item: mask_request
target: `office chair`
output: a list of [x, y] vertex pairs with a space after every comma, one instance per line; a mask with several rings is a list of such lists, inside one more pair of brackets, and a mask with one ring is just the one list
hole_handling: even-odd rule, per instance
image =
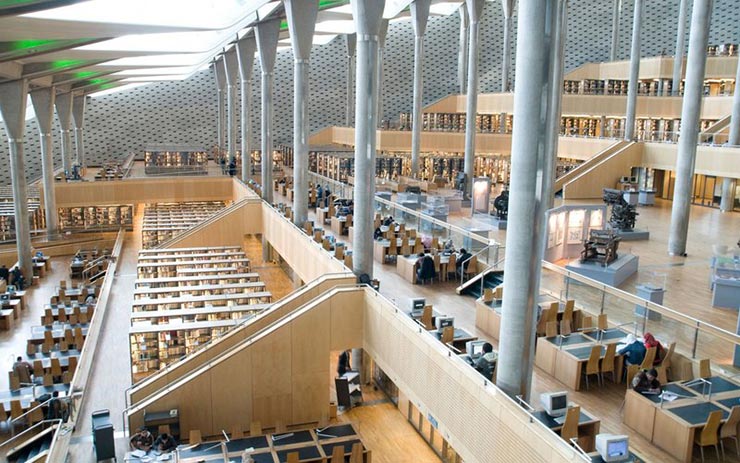
[[643, 369], [648, 370], [652, 368], [653, 366], [657, 350], [657, 347], [652, 347], [647, 349], [644, 359], [640, 366]]
[[710, 363], [710, 359], [701, 359], [699, 362], [699, 377], [704, 378], [712, 377]]
[[722, 410], [715, 410], [709, 414], [707, 421], [701, 431], [695, 434], [694, 443], [698, 445], [700, 449], [702, 462], [704, 462], [704, 456], [703, 447], [713, 445], [717, 454], [718, 461], [720, 456], [718, 445], [719, 441], [719, 435], [718, 433], [722, 418]]
[[588, 379], [590, 375], [597, 375], [597, 383], [600, 383], [600, 370], [599, 365], [601, 357], [601, 346], [599, 345], [592, 346], [590, 355], [585, 367], [584, 373], [586, 382], [586, 388], [589, 389], [589, 381]]
[[725, 457], [724, 445], [723, 440], [727, 438], [733, 439], [735, 443], [737, 456], [740, 457], [740, 448], [738, 440], [738, 426], [740, 423], [740, 406], [737, 405], [732, 407], [730, 414], [725, 422], [721, 427], [719, 433], [719, 439], [722, 450], [723, 458]]
[[601, 366], [600, 373], [602, 383], [603, 385], [603, 373], [611, 373], [613, 382], [616, 383], [615, 363], [616, 351], [617, 343], [611, 343], [607, 345], [605, 354], [601, 362]]
[[568, 408], [564, 422], [560, 433], [562, 439], [569, 443], [570, 443], [571, 439], [578, 439], [578, 426], [580, 418], [580, 406], [576, 406]]

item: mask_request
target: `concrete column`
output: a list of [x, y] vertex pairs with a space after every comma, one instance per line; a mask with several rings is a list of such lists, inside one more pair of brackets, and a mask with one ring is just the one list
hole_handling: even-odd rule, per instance
[[217, 142], [219, 155], [221, 154], [225, 148], [224, 132], [225, 128], [225, 113], [224, 106], [226, 86], [226, 75], [222, 57], [222, 59], [215, 62], [214, 63], [213, 67], [217, 89]]
[[286, 12], [294, 58], [294, 134], [293, 138], [294, 152], [294, 202], [293, 207], [295, 224], [302, 227], [308, 218], [308, 139], [310, 135], [308, 110], [309, 106], [309, 61], [319, 4], [317, 0], [285, 0], [284, 4]]
[[386, 40], [389, 22], [388, 19], [382, 19], [379, 32], [378, 63], [378, 102], [377, 123], [379, 127], [382, 123], [383, 119], [383, 85], [384, 77], [383, 64], [385, 44]]
[[30, 93], [39, 130], [40, 138], [42, 173], [42, 180], [44, 195], [45, 217], [47, 234], [50, 238], [58, 232], [58, 215], [54, 185], [54, 170], [52, 140], [51, 130], [54, 116], [54, 106], [56, 91], [54, 87], [44, 87]]
[[236, 45], [238, 58], [241, 82], [241, 142], [242, 160], [241, 177], [244, 182], [248, 182], [251, 176], [252, 129], [251, 124], [251, 103], [252, 81], [252, 71], [256, 46], [256, 41], [254, 35], [249, 34], [238, 41]]
[[273, 150], [272, 127], [273, 97], [272, 99], [273, 76], [280, 26], [280, 20], [276, 18], [259, 23], [255, 27], [258, 51], [262, 70], [261, 83], [261, 102], [262, 106], [261, 121], [261, 150], [262, 196], [265, 201], [272, 204], [273, 198], [272, 172], [273, 166], [272, 154]]
[[634, 5], [632, 40], [630, 56], [630, 73], [628, 85], [624, 139], [629, 141], [634, 139], [635, 125], [636, 102], [639, 85], [640, 49], [640, 40], [643, 4], [643, 0], [635, 0]]
[[414, 30], [414, 69], [413, 92], [412, 131], [411, 154], [411, 177], [417, 177], [419, 173], [419, 164], [422, 121], [423, 79], [423, 44], [431, 0], [416, 0], [410, 5], [412, 21], [412, 25]]
[[72, 137], [71, 133], [72, 117], [72, 100], [73, 96], [71, 92], [59, 94], [56, 98], [55, 104], [60, 126], [61, 148], [62, 166], [65, 174], [71, 173], [72, 161]]
[[468, 61], [469, 19], [466, 5], [461, 4], [458, 9], [458, 13], [460, 18], [460, 32], [458, 58], [458, 82], [460, 94], [465, 94], [467, 90], [467, 75]]
[[226, 80], [226, 86], [225, 90], [227, 103], [226, 129], [227, 135], [228, 162], [229, 164], [236, 158], [237, 134], [237, 113], [236, 109], [237, 105], [236, 96], [239, 74], [237, 53], [235, 47], [233, 47], [225, 53], [223, 57], [224, 68]]
[[469, 45], [466, 108], [466, 124], [465, 141], [464, 164], [464, 172], [467, 178], [467, 185], [464, 194], [464, 198], [469, 198], [472, 191], [472, 183], [474, 172], [477, 103], [478, 89], [478, 49], [480, 21], [483, 12], [484, 0], [466, 0], [466, 5], [470, 22], [469, 29]]
[[509, 226], [518, 233], [508, 233], [506, 239], [507, 255], [515, 257], [505, 259], [506, 288], [503, 299], [501, 336], [499, 346], [500, 352], [497, 369], [497, 385], [509, 395], [521, 394], [529, 398], [533, 365], [537, 298], [541, 260], [541, 242], [545, 235], [544, 216], [539, 213], [544, 210], [542, 184], [546, 139], [546, 120], [549, 114], [548, 89], [550, 71], [548, 67], [553, 11], [557, 2], [545, 0], [520, 0], [518, 14], [517, 67], [514, 91], [514, 123], [512, 141]]
[[514, 6], [514, 0], [501, 0], [503, 12], [503, 46], [502, 57], [501, 80], [501, 92], [508, 92], [510, 89], [509, 80], [511, 61], [511, 50], [510, 39], [512, 24], [512, 14]]
[[612, 37], [611, 41], [610, 56], [610, 61], [616, 61], [618, 53], [619, 31], [619, 25], [622, 6], [622, 0], [613, 0]]
[[353, 272], [359, 276], [364, 274], [373, 277], [373, 223], [375, 188], [376, 129], [377, 101], [377, 79], [378, 37], [385, 0], [350, 0], [357, 33], [357, 68], [355, 124], [355, 183], [354, 187]]
[[354, 74], [355, 66], [354, 61], [356, 50], [356, 45], [357, 39], [356, 34], [344, 34], [347, 53], [347, 78], [346, 82], [347, 86], [347, 105], [345, 125], [351, 128], [355, 110], [354, 107]]
[[33, 283], [33, 270], [28, 205], [26, 174], [24, 162], [23, 149], [28, 82], [24, 80], [18, 80], [7, 83], [0, 84], [0, 111], [8, 135], [10, 168], [10, 173], [14, 202], [16, 243], [19, 265], [24, 276], [29, 285]]
[[78, 95], [73, 98], [73, 117], [75, 128], [76, 152], [76, 164], [81, 167], [85, 167], [86, 165], [84, 146], [83, 130], [84, 126], [84, 116], [86, 104], [86, 99], [85, 95]]
[[[736, 146], [740, 145], [740, 87], [737, 83], [740, 82], [740, 61], [738, 61], [738, 65], [736, 69], [736, 88], [733, 94], [731, 119], [730, 122], [730, 130], [728, 142], [728, 146]], [[735, 191], [735, 181], [731, 178], [724, 178], [723, 181], [720, 209], [723, 212], [733, 211]]]
[[688, 0], [680, 0], [675, 53], [673, 66], [671, 94], [678, 97], [683, 67], [683, 61], [685, 41], [685, 35], [686, 17], [688, 5]]
[[693, 179], [695, 166], [700, 117], [706, 61], [706, 51], [711, 18], [712, 0], [694, 1], [691, 22], [685, 84], [682, 106], [681, 129], [678, 144], [675, 185], [668, 245], [668, 254], [676, 256], [685, 256], [689, 221]]

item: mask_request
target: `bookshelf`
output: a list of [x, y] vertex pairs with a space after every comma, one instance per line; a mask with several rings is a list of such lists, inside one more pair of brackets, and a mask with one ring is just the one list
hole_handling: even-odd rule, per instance
[[60, 230], [65, 231], [115, 231], [122, 227], [128, 230], [133, 230], [133, 205], [110, 205], [108, 206], [92, 206], [70, 207], [58, 208], [58, 213]]
[[208, 153], [204, 149], [191, 147], [172, 147], [150, 147], [145, 149], [144, 156], [145, 174], [154, 176], [169, 175], [207, 175]]
[[213, 201], [209, 202], [158, 203], [146, 204], [144, 211], [142, 230], [142, 244], [145, 249], [152, 248], [209, 218], [226, 207], [226, 203], [222, 201]]

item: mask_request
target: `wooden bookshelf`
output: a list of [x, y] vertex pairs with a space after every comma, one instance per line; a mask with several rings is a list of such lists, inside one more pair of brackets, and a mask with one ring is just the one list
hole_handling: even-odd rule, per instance
[[122, 227], [128, 230], [133, 230], [133, 205], [110, 205], [108, 206], [91, 206], [58, 208], [59, 226], [61, 231], [115, 231]]

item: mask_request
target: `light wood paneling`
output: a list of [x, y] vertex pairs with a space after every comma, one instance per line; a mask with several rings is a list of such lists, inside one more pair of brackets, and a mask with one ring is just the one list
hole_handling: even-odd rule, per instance
[[605, 186], [613, 188], [621, 176], [631, 173], [631, 167], [640, 165], [642, 156], [642, 145], [635, 143], [625, 146], [616, 152], [608, 154], [604, 159], [585, 171], [569, 182], [563, 185], [563, 198], [568, 199], [576, 199], [599, 198], [603, 197], [603, 190]]
[[[704, 145], [698, 145], [697, 150], [695, 172], [700, 174], [734, 178], [740, 178], [740, 148], [732, 147], [723, 147]], [[675, 170], [678, 148], [676, 144], [652, 143], [644, 143], [643, 153], [641, 165], [658, 169]]]
[[243, 245], [244, 235], [261, 233], [262, 227], [262, 202], [245, 202], [231, 207], [216, 218], [210, 219], [187, 231], [167, 242], [166, 248], [196, 247], [201, 246], [224, 245]]

